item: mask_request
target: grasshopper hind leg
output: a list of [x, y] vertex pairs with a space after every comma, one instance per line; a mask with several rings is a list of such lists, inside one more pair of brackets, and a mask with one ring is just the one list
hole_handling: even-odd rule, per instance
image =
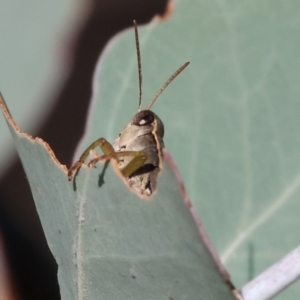
[[114, 148], [108, 141], [103, 138], [100, 138], [91, 144], [83, 153], [80, 157], [68, 171], [68, 175], [69, 181], [79, 172], [80, 168], [85, 162], [89, 155], [90, 151], [98, 147], [102, 150], [104, 154], [90, 161], [88, 164], [89, 167], [94, 166], [98, 161], [103, 160], [116, 159], [118, 163], [121, 157], [133, 157], [125, 166], [121, 168], [121, 172], [125, 177], [129, 177], [140, 168], [142, 167], [147, 159], [147, 154], [143, 151], [121, 151], [115, 152]]
[[88, 166], [95, 166], [95, 165], [98, 161], [103, 160], [116, 159], [118, 163], [122, 157], [133, 157], [124, 167], [120, 168], [121, 173], [125, 176], [123, 177], [129, 177], [144, 165], [145, 161], [147, 160], [147, 156], [145, 152], [143, 151], [118, 151], [107, 155], [103, 155], [94, 159], [89, 162]]

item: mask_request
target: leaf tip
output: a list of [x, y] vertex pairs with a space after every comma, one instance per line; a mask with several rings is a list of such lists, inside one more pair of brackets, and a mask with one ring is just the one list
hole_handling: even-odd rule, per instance
[[36, 138], [27, 133], [22, 132], [19, 127], [15, 120], [13, 118], [4, 99], [4, 98], [0, 92], [0, 107], [6, 121], [13, 131], [15, 131], [17, 134], [30, 140], [33, 142], [36, 142], [42, 145], [47, 151], [55, 163], [59, 166], [67, 173], [67, 167], [59, 162], [50, 146], [50, 145], [40, 138], [36, 137]]

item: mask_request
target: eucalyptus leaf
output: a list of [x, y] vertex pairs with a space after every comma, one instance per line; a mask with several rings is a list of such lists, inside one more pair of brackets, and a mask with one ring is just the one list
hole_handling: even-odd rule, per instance
[[[235, 284], [240, 287], [299, 245], [300, 209], [300, 137], [299, 132], [300, 91], [299, 87], [300, 69], [300, 2], [295, 0], [289, 1], [237, 1], [233, 0], [203, 1], [176, 1], [174, 15], [166, 23], [153, 22], [139, 30], [140, 37], [143, 75], [144, 108], [158, 89], [175, 70], [186, 61], [192, 62], [157, 100], [152, 109], [163, 120], [165, 127], [165, 145], [176, 161], [191, 199], [221, 258], [228, 268]], [[112, 142], [138, 109], [138, 82], [134, 34], [131, 30], [113, 39], [98, 64], [94, 85], [95, 92], [86, 136], [77, 153], [76, 158], [88, 144], [99, 137], [104, 137]], [[276, 299], [297, 299], [300, 293], [300, 283], [296, 282]]]
[[59, 164], [49, 146], [39, 138], [34, 139], [30, 136], [21, 132], [7, 111], [4, 102], [0, 103], [26, 173], [46, 237], [50, 248], [58, 264], [58, 276], [62, 299], [121, 299], [143, 300], [150, 299], [235, 299], [230, 289], [215, 262], [201, 239], [196, 224], [188, 207], [183, 201], [179, 184], [169, 164], [165, 162], [164, 168], [160, 177], [157, 192], [151, 199], [144, 199], [132, 192], [120, 176], [109, 163], [97, 165], [97, 168], [82, 167], [74, 182], [68, 182], [66, 167]]

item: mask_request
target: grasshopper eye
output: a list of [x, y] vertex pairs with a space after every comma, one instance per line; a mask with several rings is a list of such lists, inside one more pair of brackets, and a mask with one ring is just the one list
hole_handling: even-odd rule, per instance
[[155, 117], [154, 116], [153, 112], [149, 110], [142, 110], [136, 114], [132, 120], [131, 124], [134, 125], [140, 126], [144, 126], [152, 123], [153, 122]]

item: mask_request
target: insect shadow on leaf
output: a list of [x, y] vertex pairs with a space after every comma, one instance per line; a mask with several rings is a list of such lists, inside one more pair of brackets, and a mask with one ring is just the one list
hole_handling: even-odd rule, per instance
[[99, 175], [98, 184], [99, 187], [101, 187], [105, 184], [104, 177], [105, 173], [110, 162], [110, 160], [106, 160], [108, 161], [105, 161], [102, 171]]
[[[99, 174], [98, 185], [100, 187], [102, 187], [103, 184], [105, 184], [104, 177], [105, 173], [110, 162], [110, 160], [106, 160], [103, 166], [102, 172]], [[78, 175], [79, 171], [79, 169], [78, 168], [74, 174], [73, 183], [73, 190], [75, 191], [77, 190], [76, 179]]]
[[76, 179], [79, 171], [79, 170], [78, 168], [74, 174], [73, 185], [73, 190], [76, 191], [77, 191]]

